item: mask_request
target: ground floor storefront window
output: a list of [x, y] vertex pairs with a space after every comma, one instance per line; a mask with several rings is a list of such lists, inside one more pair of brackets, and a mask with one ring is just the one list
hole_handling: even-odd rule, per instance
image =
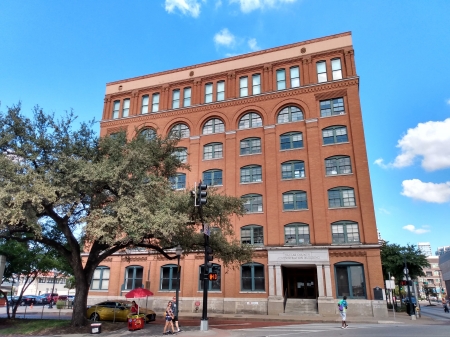
[[365, 299], [366, 295], [364, 269], [363, 265], [358, 263], [352, 262], [341, 262], [334, 265], [335, 267], [336, 291], [338, 299], [340, 297], [346, 296], [349, 298], [360, 298]]

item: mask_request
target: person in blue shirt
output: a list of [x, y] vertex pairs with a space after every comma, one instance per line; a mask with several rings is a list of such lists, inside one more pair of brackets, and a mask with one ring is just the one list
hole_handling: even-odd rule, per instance
[[347, 297], [343, 295], [343, 299], [338, 302], [339, 313], [340, 313], [342, 320], [342, 324], [341, 328], [344, 329], [348, 327], [348, 326], [346, 322], [346, 312], [348, 307], [347, 300], [346, 302]]

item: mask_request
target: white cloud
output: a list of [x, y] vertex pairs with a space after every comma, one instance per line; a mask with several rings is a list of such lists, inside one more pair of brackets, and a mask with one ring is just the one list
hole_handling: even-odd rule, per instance
[[228, 47], [232, 47], [235, 43], [235, 36], [232, 34], [230, 32], [227, 28], [225, 28], [220, 31], [220, 32], [215, 34], [214, 38], [214, 42], [219, 45], [227, 46]]
[[412, 179], [410, 180], [405, 180], [402, 182], [403, 190], [401, 193], [403, 195], [411, 198], [428, 202], [437, 203], [444, 203], [450, 201], [450, 182], [440, 183], [423, 182], [418, 179]]
[[375, 164], [385, 169], [390, 167], [393, 165], [391, 164], [384, 164], [384, 160], [381, 158], [374, 160], [374, 164]]
[[245, 13], [248, 13], [254, 10], [261, 9], [269, 8], [272, 7], [276, 7], [282, 4], [295, 2], [298, 0], [230, 0], [230, 3], [239, 3], [241, 11]]
[[421, 166], [428, 171], [432, 171], [441, 169], [450, 168], [450, 117], [445, 120], [436, 122], [432, 121], [424, 123], [420, 123], [414, 128], [408, 129], [407, 133], [399, 140], [397, 145], [401, 150], [401, 154], [396, 157], [393, 166], [399, 168], [412, 165], [416, 157], [422, 157]]
[[165, 9], [168, 13], [172, 13], [177, 9], [182, 12], [182, 14], [186, 15], [190, 15], [195, 18], [199, 17], [200, 11], [200, 3], [196, 0], [165, 0]]
[[450, 99], [449, 99], [445, 101], [447, 102], [446, 103], [450, 105]]
[[215, 8], [216, 10], [220, 7], [222, 6], [222, 1], [221, 0], [217, 0], [215, 4]]
[[403, 227], [402, 228], [416, 234], [423, 234], [429, 232], [431, 231], [426, 229], [421, 228], [417, 228], [417, 230], [414, 225], [413, 225], [410, 224]]
[[379, 211], [382, 213], [389, 215], [392, 213], [390, 212], [384, 208], [379, 208]]
[[257, 44], [257, 42], [255, 38], [252, 38], [248, 40], [248, 45], [252, 51], [256, 51], [261, 49]]

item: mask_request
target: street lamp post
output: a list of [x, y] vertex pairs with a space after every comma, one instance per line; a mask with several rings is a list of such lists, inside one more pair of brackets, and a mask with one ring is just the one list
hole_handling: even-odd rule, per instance
[[412, 311], [414, 310], [412, 301], [411, 296], [409, 281], [409, 270], [407, 269], [406, 256], [404, 256], [404, 270], [408, 292], [409, 308], [409, 313], [412, 319], [415, 319], [415, 313]]
[[50, 295], [50, 300], [49, 307], [47, 308], [52, 309], [53, 307], [53, 295], [55, 286], [56, 278], [57, 277], [56, 273], [54, 273], [54, 277], [52, 291]]
[[182, 253], [182, 249], [180, 245], [179, 244], [176, 248], [177, 264], [177, 279], [176, 298], [176, 312], [174, 313], [178, 318], [179, 306], [179, 298], [180, 280], [180, 258]]

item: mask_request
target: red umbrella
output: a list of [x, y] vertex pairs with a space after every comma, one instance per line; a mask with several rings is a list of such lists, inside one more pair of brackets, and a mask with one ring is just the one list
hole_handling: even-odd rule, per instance
[[153, 296], [153, 293], [150, 291], [146, 289], [142, 288], [136, 288], [132, 290], [125, 295], [126, 298], [141, 298], [149, 296]]

